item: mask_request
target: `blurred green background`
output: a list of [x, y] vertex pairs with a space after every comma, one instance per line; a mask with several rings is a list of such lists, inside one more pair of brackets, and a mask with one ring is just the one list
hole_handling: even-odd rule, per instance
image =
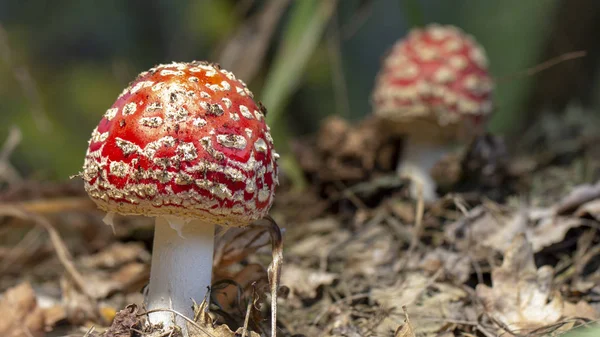
[[[324, 0], [239, 0], [178, 0], [32, 1], [0, 0], [0, 143], [4, 143], [13, 127], [21, 129], [22, 139], [10, 157], [11, 163], [24, 175], [41, 179], [65, 179], [79, 171], [91, 131], [124, 87], [140, 72], [156, 64], [174, 61], [204, 60], [218, 61], [244, 79], [268, 108], [279, 148], [287, 140], [314, 132], [325, 116], [336, 113], [355, 121], [370, 113], [369, 99], [380, 60], [390, 46], [414, 25], [435, 22], [457, 25], [474, 36], [487, 50], [493, 76], [499, 80], [496, 94], [497, 112], [489, 128], [496, 133], [516, 135], [549, 111], [559, 114], [573, 102], [585, 107], [586, 114], [594, 114], [598, 103], [598, 49], [595, 36], [600, 24], [600, 1], [590, 0]], [[543, 61], [576, 50], [587, 50], [587, 57], [563, 63], [533, 76], [514, 76]]]

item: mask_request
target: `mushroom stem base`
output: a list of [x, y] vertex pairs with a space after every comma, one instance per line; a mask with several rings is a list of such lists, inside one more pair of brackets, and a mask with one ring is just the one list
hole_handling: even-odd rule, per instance
[[432, 202], [437, 199], [436, 188], [436, 184], [431, 175], [431, 170], [439, 160], [452, 151], [453, 147], [448, 145], [429, 144], [412, 141], [408, 138], [403, 147], [402, 155], [399, 159], [397, 167], [397, 173], [401, 176], [411, 180], [410, 194], [412, 198], [418, 199], [419, 195], [419, 188], [422, 188], [422, 196], [424, 201], [428, 202]]
[[[146, 302], [147, 310], [168, 309], [174, 310], [189, 318], [193, 318], [192, 300], [200, 304], [203, 300], [211, 283], [215, 226], [211, 223], [205, 223], [195, 220], [186, 223], [183, 219], [172, 217], [157, 217], [156, 220], [150, 280]], [[184, 319], [170, 311], [159, 311], [149, 314], [149, 321], [153, 324], [162, 323], [165, 328], [176, 324], [183, 328], [184, 334], [186, 325]]]

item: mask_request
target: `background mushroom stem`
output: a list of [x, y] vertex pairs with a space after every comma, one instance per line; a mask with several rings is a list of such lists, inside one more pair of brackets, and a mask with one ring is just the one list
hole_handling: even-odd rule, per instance
[[[146, 301], [147, 310], [160, 309], [172, 309], [190, 318], [193, 318], [192, 299], [198, 303], [202, 302], [211, 283], [215, 225], [197, 220], [187, 221], [181, 218], [173, 217], [157, 217], [156, 220], [150, 281]], [[174, 317], [173, 312], [160, 311], [149, 314], [149, 321], [153, 324], [163, 323], [164, 327], [171, 326], [175, 323], [185, 329], [185, 321], [180, 317]]]
[[397, 166], [397, 173], [401, 176], [411, 179], [410, 195], [414, 198], [418, 198], [418, 184], [422, 185], [423, 201], [430, 202], [437, 200], [436, 188], [436, 184], [431, 175], [431, 171], [435, 164], [447, 154], [453, 151], [453, 146], [446, 144], [440, 144], [423, 142], [408, 138], [405, 142], [403, 147], [403, 151]]

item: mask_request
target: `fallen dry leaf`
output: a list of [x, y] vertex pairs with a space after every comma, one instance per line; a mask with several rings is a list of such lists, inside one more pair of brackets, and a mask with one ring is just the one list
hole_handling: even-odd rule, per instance
[[40, 337], [45, 336], [44, 325], [45, 320], [42, 309], [38, 307], [34, 291], [29, 283], [22, 283], [14, 287], [7, 289], [0, 298], [0, 336], [5, 337]]
[[341, 247], [341, 249], [335, 252], [335, 255], [343, 257], [344, 263], [344, 274], [353, 275], [376, 275], [382, 265], [391, 264], [396, 256], [401, 243], [392, 236], [388, 230], [382, 226], [367, 227], [359, 233], [355, 240], [349, 242]]
[[446, 325], [445, 320], [466, 320], [463, 310], [464, 300], [469, 296], [465, 291], [451, 284], [435, 282], [434, 278], [428, 277], [422, 273], [412, 272], [405, 275], [403, 279], [392, 286], [373, 289], [370, 298], [376, 302], [388, 315], [377, 326], [376, 331], [378, 336], [385, 336], [396, 330], [405, 318], [404, 313], [401, 309], [404, 305], [410, 309], [413, 331], [419, 335], [435, 335]]
[[450, 242], [455, 244], [460, 251], [469, 251], [472, 257], [479, 258], [486, 258], [492, 252], [503, 252], [507, 250], [515, 237], [521, 233], [526, 233], [534, 252], [538, 252], [547, 247], [562, 241], [570, 229], [579, 227], [583, 224], [580, 219], [569, 217], [557, 216], [553, 209], [523, 209], [499, 212], [487, 209], [482, 206], [478, 206], [469, 212], [466, 217], [447, 226], [445, 232], [446, 239]]
[[150, 253], [146, 250], [141, 242], [134, 242], [124, 243], [116, 242], [97, 253], [89, 256], [81, 257], [78, 262], [82, 267], [91, 269], [100, 268], [105, 269], [116, 268], [131, 262], [142, 262], [149, 263], [150, 259]]
[[476, 290], [477, 296], [481, 300], [488, 315], [500, 322], [512, 332], [525, 333], [534, 329], [557, 322], [561, 318], [563, 311], [563, 301], [559, 294], [552, 291], [553, 270], [549, 265], [537, 269], [534, 262], [532, 247], [524, 235], [520, 233], [515, 239], [505, 254], [503, 263], [501, 267], [493, 268], [492, 273], [492, 288], [482, 284], [477, 285]]
[[596, 199], [586, 203], [582, 205], [575, 211], [575, 215], [580, 217], [589, 216], [593, 217], [596, 220], [600, 220], [600, 199]]
[[405, 320], [404, 324], [399, 327], [398, 328], [394, 333], [394, 337], [415, 337], [415, 333], [412, 325], [410, 321], [408, 313], [405, 306], [402, 307], [405, 318]]
[[298, 266], [290, 264], [283, 269], [281, 283], [290, 288], [292, 294], [297, 295], [301, 298], [306, 299], [314, 299], [317, 295], [317, 290], [320, 286], [332, 284], [337, 277], [336, 274]]
[[564, 317], [569, 318], [573, 317], [576, 318], [584, 318], [590, 320], [597, 320], [600, 318], [600, 314], [589, 304], [582, 300], [575, 304], [567, 302], [565, 304], [563, 312]]
[[467, 281], [470, 276], [472, 267], [471, 262], [468, 255], [450, 251], [444, 248], [438, 247], [432, 251], [428, 251], [418, 262], [418, 267], [433, 274], [443, 267], [446, 276], [461, 284]]
[[564, 197], [554, 206], [557, 214], [563, 214], [576, 209], [582, 205], [595, 199], [600, 197], [600, 182], [593, 185], [587, 184], [580, 185], [575, 187]]
[[102, 337], [132, 337], [132, 329], [141, 330], [142, 326], [142, 322], [138, 315], [138, 310], [137, 306], [133, 305], [129, 305], [124, 309], [119, 311], [116, 315], [111, 325], [102, 335]]

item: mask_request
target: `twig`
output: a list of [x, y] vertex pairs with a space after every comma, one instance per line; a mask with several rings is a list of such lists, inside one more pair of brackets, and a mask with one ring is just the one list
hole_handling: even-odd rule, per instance
[[14, 152], [15, 148], [18, 146], [22, 139], [22, 134], [19, 128], [14, 126], [10, 128], [9, 134], [0, 151], [0, 180], [3, 180], [9, 183], [21, 183], [23, 180], [21, 176], [17, 170], [12, 166], [9, 160], [10, 155]]
[[271, 331], [272, 337], [276, 337], [277, 321], [277, 306], [278, 290], [280, 282], [281, 273], [281, 269], [283, 262], [283, 240], [281, 230], [273, 218], [267, 215], [263, 220], [268, 221], [265, 223], [257, 222], [251, 226], [262, 226], [267, 228], [271, 237], [272, 249], [272, 261], [268, 269], [268, 273], [271, 293]]
[[248, 330], [249, 320], [252, 308], [254, 297], [255, 290], [253, 287], [253, 290], [251, 298], [249, 299], [244, 320], [242, 335], [241, 337], [246, 337], [246, 334]]
[[52, 214], [69, 211], [78, 210], [92, 210], [96, 209], [95, 204], [87, 197], [67, 197], [49, 200], [47, 199], [23, 201], [25, 202], [7, 203], [4, 204], [5, 207], [15, 207], [23, 209], [25, 211], [40, 214]]
[[91, 335], [91, 333], [93, 333], [95, 329], [95, 326], [91, 326], [83, 337], [87, 337]]
[[563, 62], [580, 58], [587, 56], [587, 51], [583, 50], [584, 51], [579, 51], [569, 52], [548, 60], [537, 65], [520, 72], [498, 78], [494, 82], [499, 83], [509, 81], [519, 78], [531, 76], [538, 73], [548, 69], [559, 64]]

